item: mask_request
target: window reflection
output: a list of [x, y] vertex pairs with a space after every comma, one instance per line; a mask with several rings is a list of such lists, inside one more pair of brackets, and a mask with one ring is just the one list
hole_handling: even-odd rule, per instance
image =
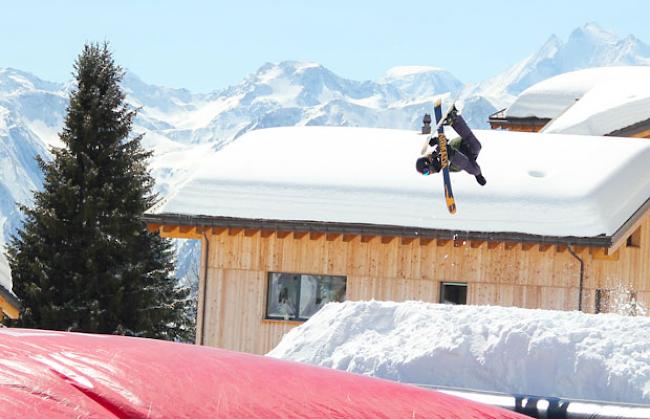
[[309, 318], [328, 302], [338, 302], [345, 301], [346, 289], [346, 277], [340, 276], [276, 273], [269, 273], [269, 279], [267, 313], [267, 318], [278, 318], [288, 320], [305, 320]]

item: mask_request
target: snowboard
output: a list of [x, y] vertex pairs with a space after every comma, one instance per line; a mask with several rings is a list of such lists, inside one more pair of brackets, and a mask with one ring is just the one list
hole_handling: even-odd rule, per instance
[[436, 120], [436, 127], [438, 136], [440, 161], [443, 178], [445, 201], [448, 211], [452, 214], [456, 214], [456, 207], [455, 200], [452, 189], [449, 168], [449, 164], [447, 148], [447, 139], [444, 133], [443, 121], [445, 120], [449, 112], [454, 106], [450, 106], [443, 118], [441, 100], [437, 99], [434, 104], [434, 112]]

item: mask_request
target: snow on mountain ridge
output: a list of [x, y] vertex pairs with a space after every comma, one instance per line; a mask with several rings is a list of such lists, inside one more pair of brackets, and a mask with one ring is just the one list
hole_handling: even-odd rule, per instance
[[549, 38], [538, 51], [512, 66], [502, 73], [497, 75], [482, 82], [475, 86], [471, 86], [466, 88], [465, 96], [480, 96], [484, 97], [492, 103], [499, 109], [505, 107], [514, 101], [518, 92], [517, 85], [524, 85], [529, 82], [524, 78], [543, 62], [553, 56], [561, 46], [563, 42], [555, 35], [549, 36]]
[[603, 43], [601, 42], [612, 44], [616, 43], [618, 40], [618, 36], [614, 33], [606, 30], [594, 22], [589, 22], [581, 27], [574, 30], [569, 37], [569, 39], [574, 38], [581, 38], [588, 39], [592, 42], [599, 43]]
[[11, 68], [0, 68], [0, 96], [8, 95], [31, 90], [54, 91], [61, 90], [62, 84], [42, 80], [34, 75], [24, 71]]
[[437, 72], [441, 72], [446, 70], [439, 67], [425, 66], [421, 66], [414, 65], [410, 66], [398, 66], [390, 68], [384, 75], [380, 80], [380, 81], [388, 79], [400, 78], [413, 75], [422, 73]]
[[121, 84], [126, 94], [134, 104], [158, 109], [166, 113], [182, 111], [191, 111], [195, 109], [194, 103], [201, 95], [193, 95], [188, 89], [176, 89], [159, 86], [151, 85], [144, 82], [136, 75], [132, 72], [126, 70]]
[[566, 42], [561, 41], [557, 36], [552, 35], [538, 51], [520, 62], [512, 66], [504, 72], [481, 83], [472, 90], [472, 94], [486, 97], [499, 109], [509, 106], [522, 91], [536, 83], [562, 73], [592, 67], [627, 65], [650, 65], [650, 47], [632, 36], [620, 39], [615, 34], [603, 29], [595, 23], [588, 23], [583, 26], [574, 30], [569, 36]]

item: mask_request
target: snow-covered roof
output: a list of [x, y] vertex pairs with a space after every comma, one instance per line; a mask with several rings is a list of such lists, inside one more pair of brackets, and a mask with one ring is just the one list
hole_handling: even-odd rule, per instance
[[505, 116], [519, 118], [533, 117], [553, 119], [543, 132], [592, 135], [604, 135], [650, 118], [650, 66], [628, 66], [626, 67], [605, 67], [593, 68], [566, 73], [550, 78], [534, 85], [524, 91], [506, 111]]
[[294, 220], [339, 223], [356, 223], [458, 231], [489, 232], [510, 232], [559, 237], [594, 237], [600, 235], [611, 236], [650, 198], [650, 141], [636, 139], [476, 130], [476, 134], [484, 146], [479, 161], [488, 184], [483, 188], [468, 173], [451, 173], [458, 210], [456, 215], [449, 214], [444, 203], [441, 175], [421, 176], [413, 168], [425, 138], [413, 131], [380, 129], [332, 127], [290, 127], [268, 129], [249, 132], [217, 153], [214, 161], [201, 169], [151, 213], [271, 220]]
[[326, 305], [304, 324], [288, 332], [268, 356], [409, 383], [456, 387], [516, 394], [529, 394], [581, 399], [648, 404], [650, 400], [650, 365], [647, 360], [650, 341], [647, 333], [650, 319], [612, 314], [587, 314], [575, 311], [530, 310], [511, 307], [445, 305], [416, 302], [349, 301]]

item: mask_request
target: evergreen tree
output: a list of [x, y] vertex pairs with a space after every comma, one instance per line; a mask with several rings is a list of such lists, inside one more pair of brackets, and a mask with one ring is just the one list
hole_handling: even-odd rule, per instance
[[179, 289], [173, 276], [173, 249], [170, 241], [148, 232], [140, 216], [157, 201], [146, 163], [152, 152], [144, 150], [141, 144], [142, 135], [131, 136], [132, 121], [137, 113], [125, 103], [125, 96], [119, 85], [123, 75], [122, 69], [114, 63], [108, 45], [86, 44], [74, 65], [77, 87], [71, 94], [64, 127], [60, 136], [66, 147], [53, 149], [53, 160], [49, 162], [37, 158], [45, 176], [43, 191], [35, 193], [34, 208], [21, 208], [26, 218], [23, 226], [10, 241], [7, 254], [12, 272], [13, 290], [25, 306], [16, 326], [61, 330], [121, 334], [187, 341], [189, 337], [187, 318], [183, 313], [189, 303], [186, 290]]

